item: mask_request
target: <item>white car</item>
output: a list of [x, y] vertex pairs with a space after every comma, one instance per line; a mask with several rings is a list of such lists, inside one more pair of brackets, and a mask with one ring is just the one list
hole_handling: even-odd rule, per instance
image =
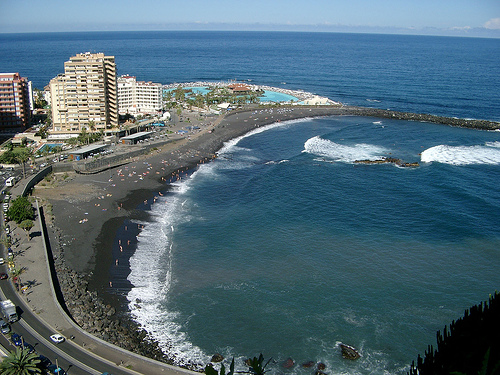
[[0, 265], [5, 263], [4, 258], [0, 258]]
[[50, 336], [50, 338], [53, 342], [57, 344], [65, 341], [65, 337], [59, 334], [54, 334]]

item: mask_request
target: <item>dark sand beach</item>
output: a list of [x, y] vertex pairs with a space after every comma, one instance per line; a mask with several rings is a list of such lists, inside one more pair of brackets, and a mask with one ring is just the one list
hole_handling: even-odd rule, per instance
[[[98, 173], [82, 175], [71, 172], [49, 186], [38, 185], [32, 194], [51, 202], [54, 221], [53, 238], [58, 244], [54, 246], [56, 257], [62, 252], [67, 266], [76, 272], [90, 275], [89, 286], [100, 293], [102, 297], [114, 299], [113, 294], [105, 293], [109, 286], [109, 269], [115, 261], [112, 256], [112, 251], [118, 230], [129, 220], [147, 218], [147, 209], [153, 202], [155, 197], [169, 189], [169, 181], [180, 173], [185, 173], [202, 163], [208, 162], [214, 158], [224, 142], [245, 134], [255, 128], [277, 122], [301, 118], [337, 114], [338, 109], [334, 107], [316, 108], [299, 108], [259, 109], [228, 114], [214, 125], [186, 138], [177, 140], [161, 145], [150, 154], [134, 158], [130, 163]], [[133, 243], [124, 245], [128, 253], [133, 253]], [[130, 227], [130, 231], [138, 229]]]
[[[176, 140], [162, 145], [154, 152], [137, 158], [125, 165], [94, 174], [84, 175], [73, 173], [67, 178], [48, 188], [37, 186], [33, 195], [48, 199], [51, 203], [54, 222], [64, 258], [69, 267], [75, 271], [92, 274], [91, 283], [96, 289], [104, 290], [108, 286], [109, 270], [112, 263], [111, 250], [118, 230], [126, 220], [144, 217], [147, 213], [137, 207], [147, 208], [159, 193], [168, 190], [168, 182], [178, 174], [193, 169], [200, 163], [205, 163], [216, 157], [216, 152], [223, 146], [224, 142], [245, 134], [255, 128], [277, 122], [310, 117], [337, 115], [354, 115], [396, 118], [406, 118], [411, 115], [414, 120], [432, 120], [432, 116], [409, 114], [388, 111], [372, 110], [368, 108], [329, 106], [307, 108], [309, 107], [294, 107], [260, 108], [230, 113], [218, 119], [214, 124], [187, 138]], [[488, 122], [491, 127], [500, 124]], [[414, 116], [428, 116], [422, 119]]]
[[[34, 190], [33, 195], [42, 198], [45, 203], [50, 202], [53, 221], [50, 232], [52, 246], [55, 258], [63, 258], [68, 270], [87, 276], [89, 289], [97, 292], [104, 302], [125, 312], [123, 295], [132, 285], [113, 285], [110, 281], [110, 270], [113, 265], [118, 266], [118, 260], [112, 253], [119, 246], [123, 253], [119, 264], [124, 274], [128, 274], [128, 259], [136, 249], [134, 239], [140, 230], [132, 221], [147, 219], [148, 209], [158, 195], [165, 193], [169, 188], [169, 182], [197, 167], [201, 163], [210, 162], [225, 142], [247, 133], [258, 127], [278, 122], [302, 118], [335, 115], [354, 115], [404, 119], [447, 123], [426, 115], [402, 114], [394, 112], [348, 107], [329, 106], [309, 108], [296, 107], [261, 108], [233, 112], [221, 117], [214, 123], [187, 137], [160, 144], [149, 154], [134, 158], [129, 163], [94, 174], [77, 174], [73, 172], [61, 174], [56, 178], [56, 182], [43, 186], [41, 182]], [[498, 123], [488, 123], [486, 128], [499, 127]], [[482, 123], [473, 123], [472, 127]]]

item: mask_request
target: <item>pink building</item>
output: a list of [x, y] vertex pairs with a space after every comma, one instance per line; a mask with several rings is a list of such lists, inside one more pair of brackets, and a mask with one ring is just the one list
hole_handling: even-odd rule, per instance
[[30, 126], [31, 115], [30, 84], [26, 77], [21, 77], [19, 73], [0, 73], [0, 130], [7, 129], [13, 129], [26, 128]]

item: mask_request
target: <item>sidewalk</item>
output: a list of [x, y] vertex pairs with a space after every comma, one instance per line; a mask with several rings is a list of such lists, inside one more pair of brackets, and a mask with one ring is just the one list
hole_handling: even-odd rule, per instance
[[[34, 226], [30, 232], [29, 238], [25, 231], [17, 227], [13, 221], [9, 223], [13, 243], [14, 261], [17, 268], [24, 268], [24, 272], [20, 275], [21, 283], [30, 285], [24, 292], [20, 292], [21, 299], [27, 308], [31, 309], [45, 324], [53, 328], [54, 333], [58, 332], [67, 338], [68, 342], [87, 352], [106, 360], [111, 364], [118, 367], [123, 371], [127, 371], [131, 374], [160, 374], [177, 375], [198, 374], [187, 370], [165, 364], [134, 354], [97, 338], [80, 329], [64, 312], [56, 300], [48, 266], [44, 242], [44, 236], [35, 203], [35, 211], [37, 216], [34, 221]], [[22, 180], [11, 190], [12, 200], [21, 193], [26, 181]]]

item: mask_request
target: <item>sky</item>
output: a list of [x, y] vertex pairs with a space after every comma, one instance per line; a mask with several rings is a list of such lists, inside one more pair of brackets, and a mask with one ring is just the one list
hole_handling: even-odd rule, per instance
[[0, 0], [0, 33], [39, 32], [96, 31], [173, 30], [249, 30], [294, 31], [374, 32], [384, 33], [487, 36], [500, 37], [500, 0], [288, 0], [87, 0], [83, 1], [65, 0]]

